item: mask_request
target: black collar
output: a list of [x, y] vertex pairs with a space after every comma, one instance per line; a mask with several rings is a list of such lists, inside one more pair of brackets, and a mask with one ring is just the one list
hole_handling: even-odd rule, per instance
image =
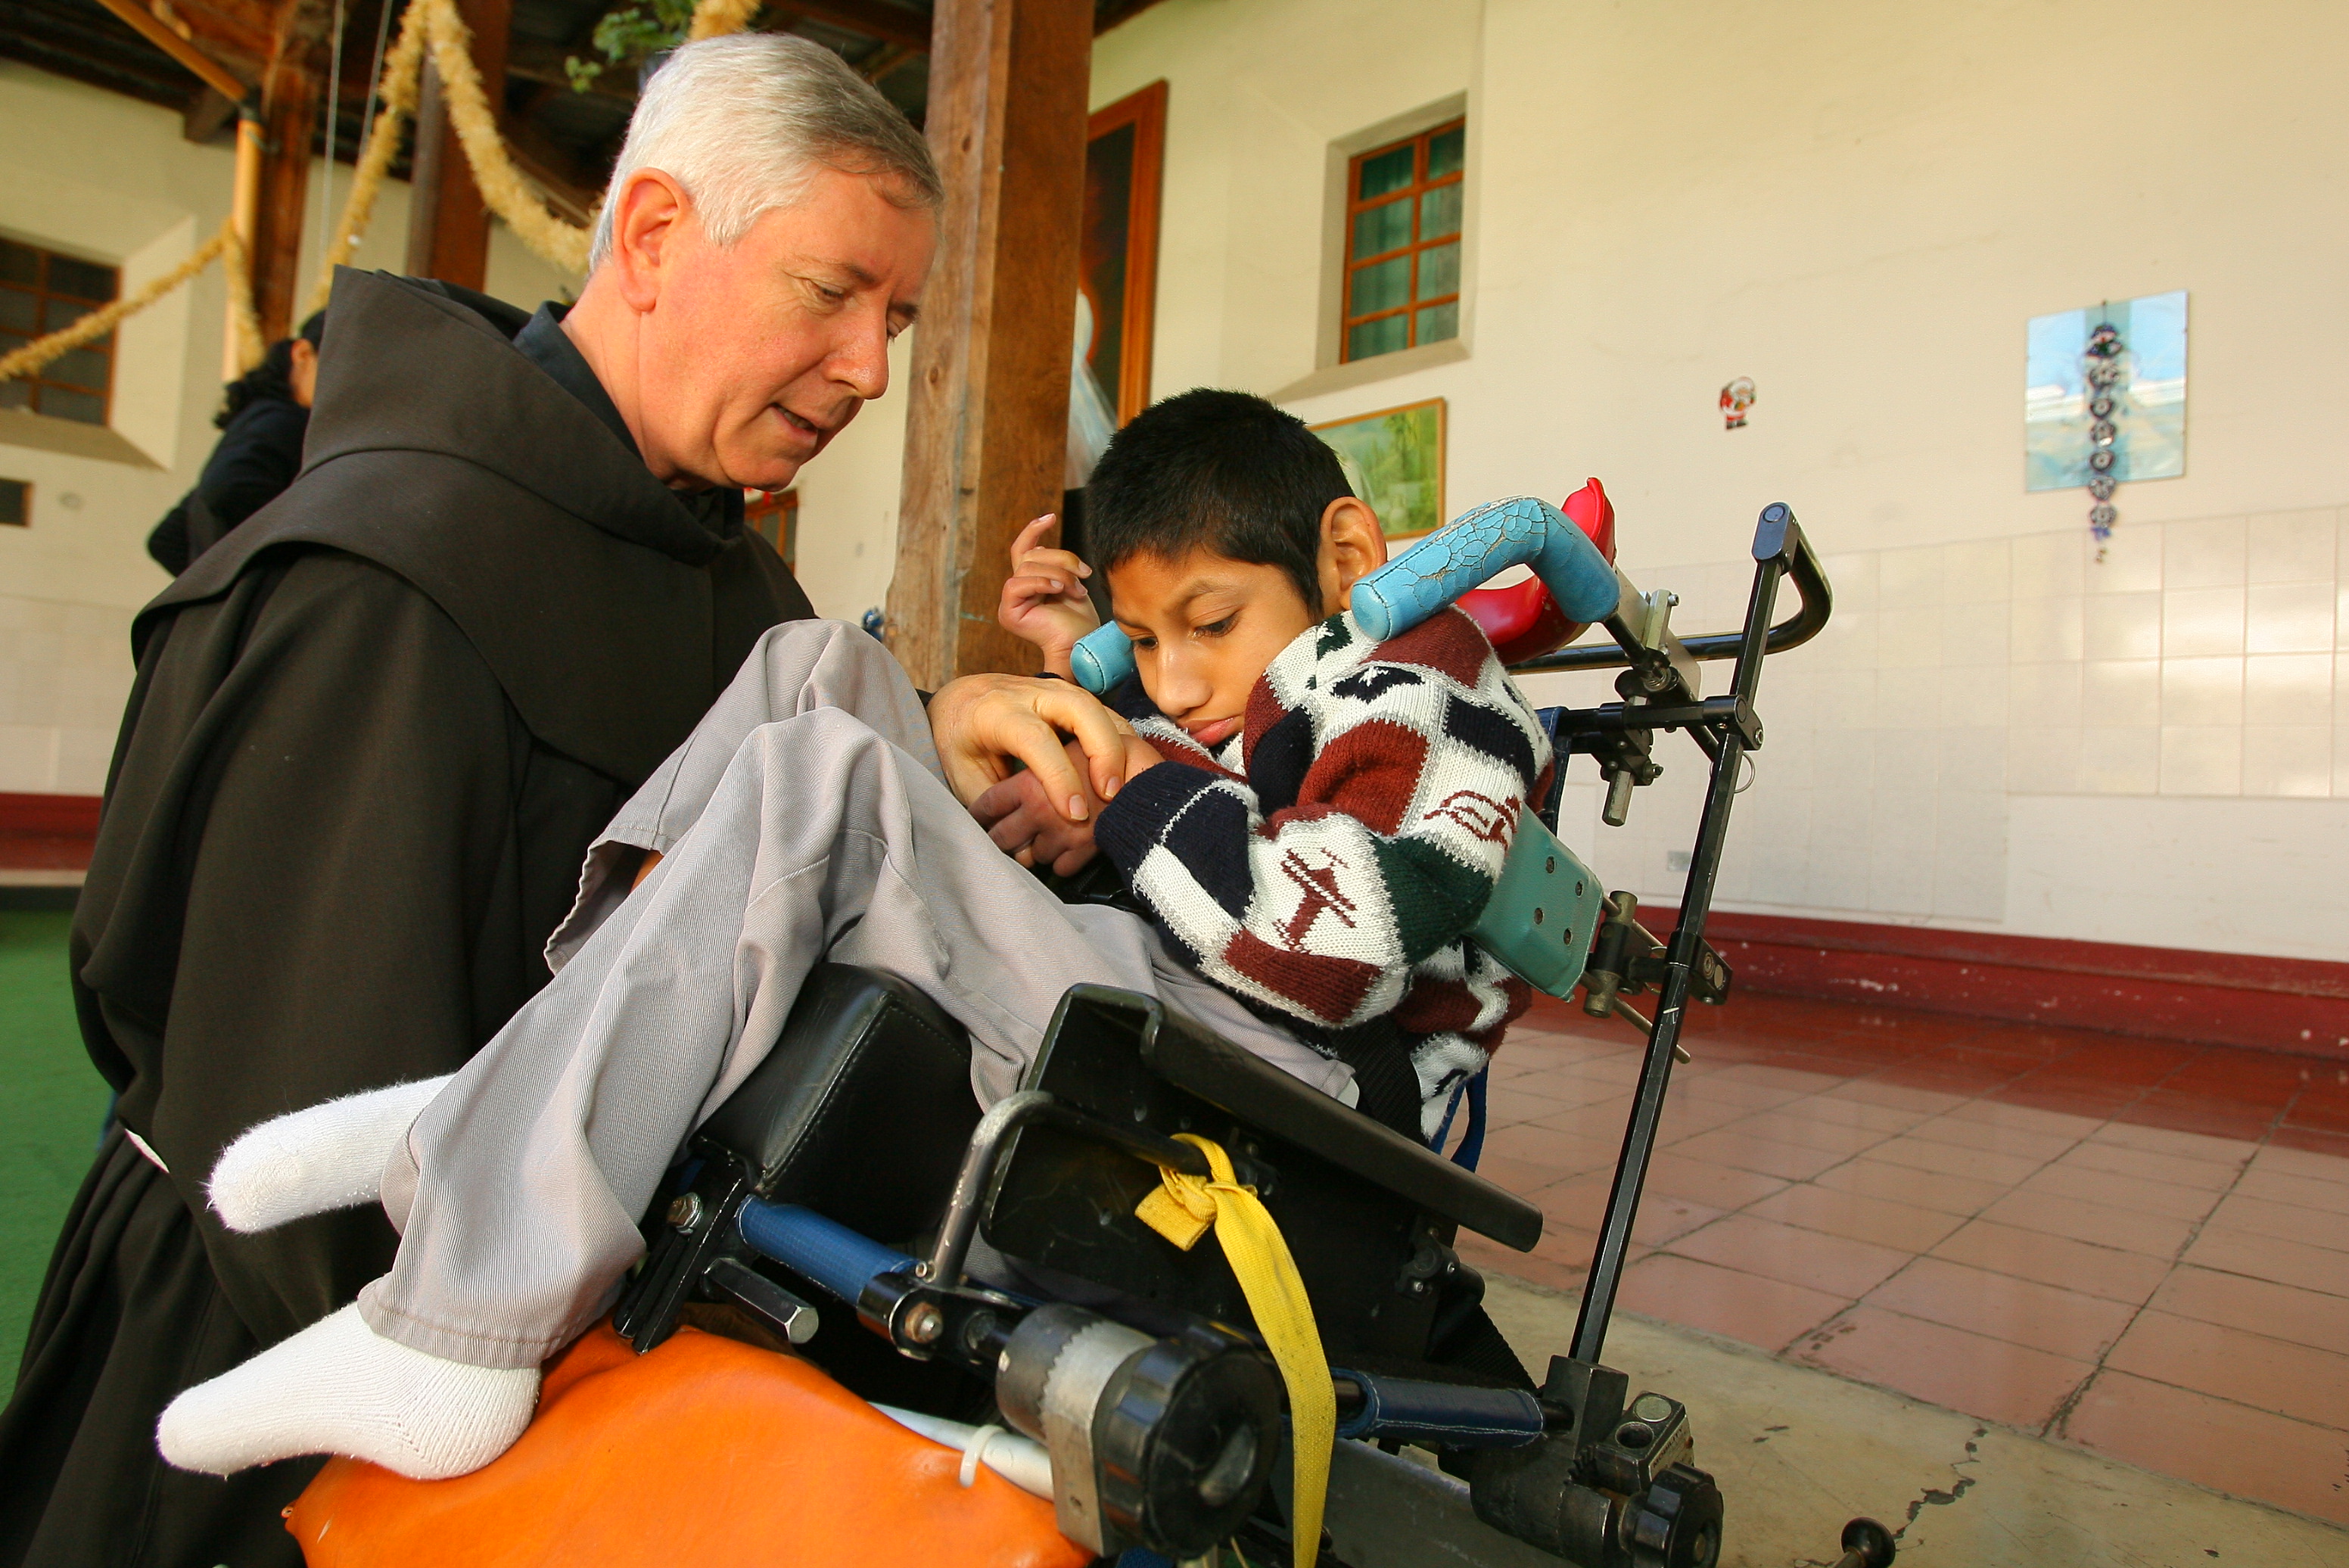
[[[548, 301], [514, 336], [514, 346], [524, 357], [581, 403], [615, 435], [632, 457], [641, 460], [641, 450], [626, 423], [588, 362], [560, 325], [570, 306]], [[705, 529], [722, 540], [730, 540], [741, 532], [744, 505], [740, 491], [729, 485], [700, 490], [678, 490], [671, 492]]]

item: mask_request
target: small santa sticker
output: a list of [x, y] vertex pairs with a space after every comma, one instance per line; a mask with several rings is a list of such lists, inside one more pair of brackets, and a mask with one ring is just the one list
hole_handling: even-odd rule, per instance
[[1755, 387], [1752, 378], [1740, 376], [1725, 385], [1721, 390], [1719, 401], [1726, 430], [1745, 428], [1748, 412], [1755, 401]]

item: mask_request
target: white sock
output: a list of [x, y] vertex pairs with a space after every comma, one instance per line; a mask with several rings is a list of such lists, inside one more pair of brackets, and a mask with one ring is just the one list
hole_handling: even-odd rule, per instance
[[300, 1455], [333, 1453], [367, 1460], [415, 1480], [440, 1480], [471, 1472], [497, 1458], [515, 1442], [534, 1412], [540, 1379], [538, 1368], [493, 1369], [443, 1360], [374, 1334], [354, 1303], [231, 1371], [181, 1393], [164, 1411], [157, 1428], [158, 1447], [168, 1462], [183, 1470], [222, 1475]]
[[214, 1167], [208, 1188], [211, 1204], [230, 1230], [244, 1233], [264, 1231], [307, 1215], [378, 1202], [387, 1160], [421, 1111], [449, 1082], [450, 1075], [352, 1095], [272, 1119], [248, 1130], [226, 1148]]

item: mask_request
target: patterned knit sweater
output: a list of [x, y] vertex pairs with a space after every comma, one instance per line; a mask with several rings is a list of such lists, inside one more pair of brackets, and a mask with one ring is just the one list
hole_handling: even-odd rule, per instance
[[1553, 760], [1543, 727], [1474, 621], [1454, 608], [1383, 643], [1373, 643], [1346, 614], [1307, 630], [1278, 655], [1252, 690], [1242, 729], [1212, 754], [1152, 706], [1134, 678], [1106, 698], [1168, 761], [1137, 774], [1099, 816], [1095, 839], [1176, 951], [1208, 979], [1354, 1068], [1364, 1110], [1390, 1124], [1433, 1137], [1457, 1085], [1482, 1068], [1507, 1023], [1528, 1006], [1530, 989], [1464, 937], [1491, 893], [1526, 800], [1540, 799]]

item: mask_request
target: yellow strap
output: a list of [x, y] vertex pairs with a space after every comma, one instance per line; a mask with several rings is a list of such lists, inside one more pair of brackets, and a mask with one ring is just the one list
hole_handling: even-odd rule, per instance
[[1293, 1460], [1293, 1558], [1295, 1568], [1309, 1568], [1318, 1557], [1335, 1424], [1335, 1395], [1309, 1300], [1286, 1242], [1252, 1187], [1238, 1184], [1226, 1151], [1207, 1139], [1185, 1133], [1175, 1137], [1203, 1150], [1213, 1176], [1206, 1181], [1162, 1166], [1162, 1187], [1153, 1190], [1137, 1207], [1136, 1216], [1181, 1249], [1189, 1251], [1212, 1226], [1288, 1390]]

